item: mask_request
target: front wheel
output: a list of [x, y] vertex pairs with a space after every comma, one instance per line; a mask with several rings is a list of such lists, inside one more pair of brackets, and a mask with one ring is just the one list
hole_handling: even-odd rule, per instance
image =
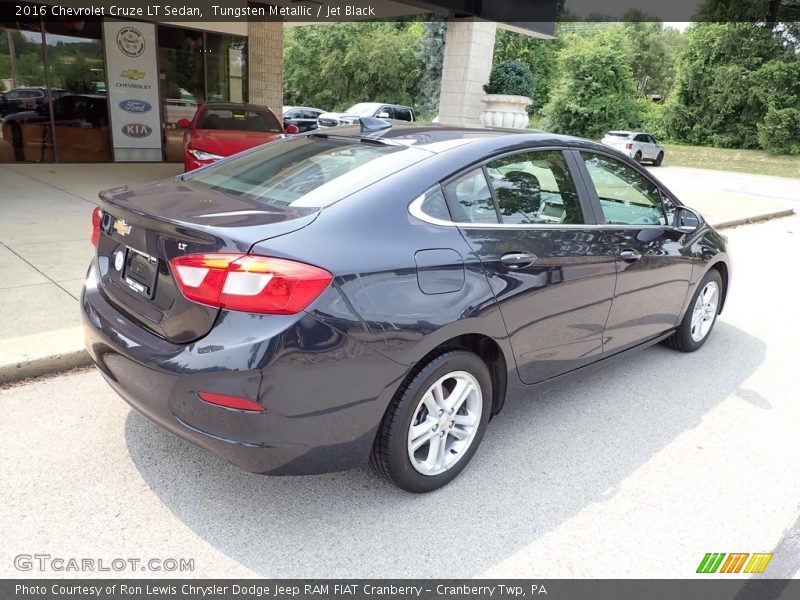
[[675, 333], [666, 340], [667, 345], [682, 352], [692, 352], [700, 348], [708, 338], [715, 323], [720, 304], [722, 289], [722, 283], [720, 273], [715, 269], [711, 269], [702, 279], [693, 297], [684, 318]]
[[660, 167], [663, 161], [664, 156], [664, 152], [659, 152], [654, 162], [654, 166], [659, 167]]
[[492, 384], [488, 369], [483, 361], [471, 352], [455, 350], [436, 357], [416, 372], [410, 380], [399, 389], [383, 418], [371, 453], [371, 464], [376, 471], [402, 489], [416, 493], [429, 492], [445, 485], [457, 476], [468, 464], [482, 440], [491, 412]]

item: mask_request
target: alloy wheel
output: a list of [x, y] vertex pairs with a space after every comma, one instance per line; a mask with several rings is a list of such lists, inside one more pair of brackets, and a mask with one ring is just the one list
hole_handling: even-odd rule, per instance
[[709, 332], [713, 324], [716, 317], [719, 297], [719, 289], [716, 281], [709, 281], [698, 296], [693, 309], [691, 325], [691, 337], [694, 342], [699, 342], [704, 339]]
[[438, 475], [454, 466], [464, 455], [472, 443], [479, 428], [483, 403], [481, 388], [475, 377], [466, 371], [454, 371], [445, 375], [432, 384], [422, 396], [413, 414], [407, 437], [408, 456], [414, 469], [423, 475], [430, 476]]

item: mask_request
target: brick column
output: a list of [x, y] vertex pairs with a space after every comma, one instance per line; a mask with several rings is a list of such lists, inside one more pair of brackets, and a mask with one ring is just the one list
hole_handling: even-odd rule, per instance
[[492, 65], [496, 28], [495, 22], [452, 19], [448, 21], [446, 36], [439, 110], [439, 119], [441, 123], [456, 124], [480, 124], [480, 116], [483, 107], [481, 100], [485, 94], [482, 87], [488, 80]]
[[280, 117], [282, 112], [283, 94], [283, 23], [279, 21], [248, 21], [248, 55], [247, 59], [249, 90], [249, 102], [268, 106]]

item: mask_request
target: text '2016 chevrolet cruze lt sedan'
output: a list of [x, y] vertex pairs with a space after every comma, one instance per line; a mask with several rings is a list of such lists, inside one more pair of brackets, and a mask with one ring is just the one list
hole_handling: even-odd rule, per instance
[[731, 273], [724, 238], [633, 161], [597, 143], [549, 134], [435, 126], [394, 125], [364, 118], [361, 126], [276, 141], [173, 179], [137, 187], [106, 190], [93, 216], [95, 252], [81, 299], [88, 351], [109, 384], [136, 409], [166, 429], [247, 470], [267, 474], [310, 474], [350, 468], [370, 461], [377, 471], [405, 490], [424, 493], [448, 483], [467, 465], [480, 443], [490, 419], [512, 395], [534, 398], [538, 384], [661, 340], [686, 353], [703, 346], [725, 301]]

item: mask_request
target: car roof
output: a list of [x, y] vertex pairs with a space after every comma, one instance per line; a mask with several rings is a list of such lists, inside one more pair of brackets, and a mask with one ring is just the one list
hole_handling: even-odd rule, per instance
[[391, 143], [413, 146], [435, 153], [443, 152], [450, 149], [472, 145], [481, 145], [487, 151], [511, 145], [524, 144], [531, 146], [539, 145], [574, 146], [602, 149], [602, 145], [592, 141], [576, 137], [532, 130], [489, 128], [481, 126], [459, 126], [431, 123], [424, 124], [392, 121], [392, 127], [365, 135], [361, 133], [359, 126], [349, 126], [339, 127], [329, 130], [315, 131], [312, 135], [332, 138], [353, 137], [361, 137], [384, 140]]

